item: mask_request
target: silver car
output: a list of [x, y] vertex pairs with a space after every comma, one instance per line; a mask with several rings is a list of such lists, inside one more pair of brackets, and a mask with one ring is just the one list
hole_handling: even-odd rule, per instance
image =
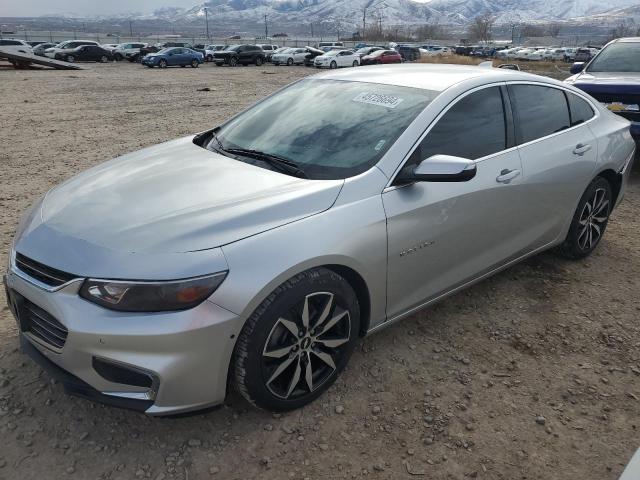
[[156, 415], [172, 414], [221, 404], [231, 381], [250, 402], [264, 409], [283, 411], [299, 407], [322, 395], [345, 366], [360, 337], [376, 331], [525, 258], [552, 247], [575, 260], [591, 253], [603, 236], [610, 213], [622, 198], [635, 150], [627, 120], [615, 115], [580, 90], [547, 78], [498, 69], [423, 64], [368, 67], [329, 72], [300, 80], [209, 131], [161, 144], [101, 164], [52, 189], [25, 214], [16, 232], [6, 282], [9, 304], [18, 321], [22, 347], [62, 381], [72, 393]]

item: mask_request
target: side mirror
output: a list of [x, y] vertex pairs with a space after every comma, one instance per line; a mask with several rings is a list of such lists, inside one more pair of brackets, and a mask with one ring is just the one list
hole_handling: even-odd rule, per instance
[[475, 177], [477, 171], [476, 162], [468, 159], [454, 156], [438, 154], [425, 159], [416, 165], [409, 166], [402, 170], [397, 179], [402, 183], [420, 182], [424, 181], [431, 182], [459, 182], [468, 181]]
[[585, 66], [585, 62], [576, 62], [571, 66], [570, 71], [571, 74], [575, 74], [579, 73], [583, 70]]

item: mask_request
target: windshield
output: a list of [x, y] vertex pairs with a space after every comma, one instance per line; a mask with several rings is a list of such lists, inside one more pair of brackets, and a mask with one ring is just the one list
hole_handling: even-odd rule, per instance
[[375, 165], [413, 120], [435, 97], [439, 92], [413, 88], [360, 82], [347, 82], [332, 80], [306, 79], [291, 86], [258, 104], [219, 129], [216, 137], [207, 145], [210, 150], [229, 149], [242, 149], [262, 152], [294, 162], [310, 179], [333, 179], [346, 178], [363, 172]]
[[640, 42], [619, 42], [610, 45], [600, 52], [588, 66], [587, 71], [592, 72], [640, 72]]
[[232, 46], [228, 46], [225, 50], [229, 51], [233, 51], [237, 50], [240, 46], [241, 45], [230, 45]]

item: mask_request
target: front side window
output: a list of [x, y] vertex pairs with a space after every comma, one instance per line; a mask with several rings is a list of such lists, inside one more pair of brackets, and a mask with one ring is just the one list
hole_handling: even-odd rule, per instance
[[217, 136], [210, 141], [206, 148], [225, 154], [226, 149], [237, 149], [252, 150], [278, 156], [297, 164], [310, 179], [333, 179], [346, 178], [363, 172], [375, 165], [415, 118], [438, 95], [437, 91], [372, 83], [314, 79], [305, 79], [283, 90], [246, 111], [219, 129]]
[[570, 127], [570, 118], [564, 91], [555, 88], [537, 85], [509, 85], [510, 97], [513, 103], [513, 107], [518, 119], [517, 135], [519, 144], [524, 143], [559, 132]]
[[456, 156], [473, 160], [502, 151], [506, 148], [506, 126], [502, 95], [499, 87], [489, 87], [470, 94], [464, 97], [451, 107], [438, 121], [411, 156], [408, 164], [416, 164], [425, 159], [434, 155], [441, 154]]

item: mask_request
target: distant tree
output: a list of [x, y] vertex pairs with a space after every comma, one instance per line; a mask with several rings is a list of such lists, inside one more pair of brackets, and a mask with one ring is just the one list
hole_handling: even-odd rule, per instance
[[492, 28], [495, 20], [491, 14], [487, 12], [487, 13], [477, 16], [468, 27], [468, 31], [469, 35], [472, 39], [477, 40], [483, 42], [489, 42], [492, 38]]
[[417, 39], [442, 39], [447, 37], [442, 26], [435, 24], [428, 24], [417, 27], [416, 34]]
[[561, 25], [557, 23], [550, 23], [547, 28], [547, 32], [551, 37], [556, 38], [559, 36], [561, 29]]
[[609, 35], [609, 40], [611, 40], [622, 37], [632, 36], [634, 32], [631, 25], [623, 20], [615, 27], [610, 30]]
[[541, 37], [545, 35], [545, 30], [541, 26], [528, 24], [524, 24], [521, 29], [521, 35], [524, 37]]

